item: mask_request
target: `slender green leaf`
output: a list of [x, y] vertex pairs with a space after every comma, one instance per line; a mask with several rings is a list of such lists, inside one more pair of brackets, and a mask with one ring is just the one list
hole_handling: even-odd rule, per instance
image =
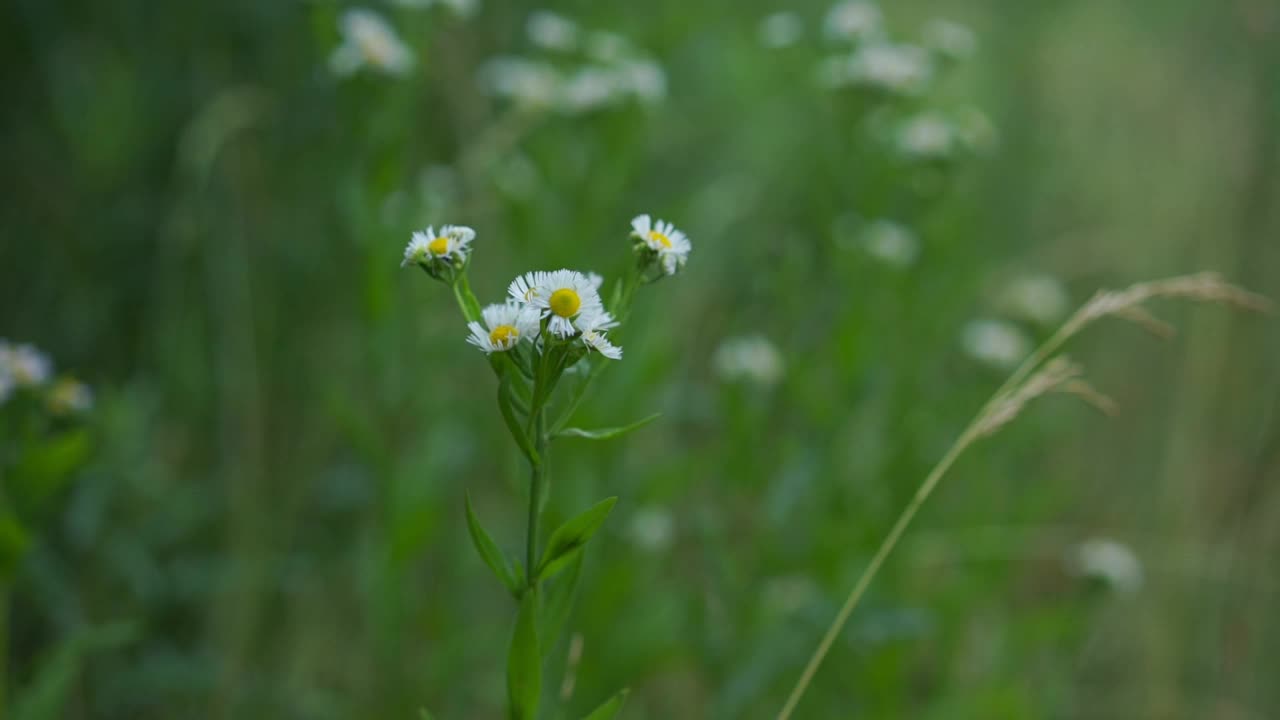
[[537, 592], [526, 592], [522, 599], [513, 634], [508, 657], [507, 673], [509, 704], [509, 715], [512, 720], [535, 720], [538, 708], [541, 685], [541, 662], [536, 627], [537, 605]]
[[577, 428], [565, 428], [556, 432], [554, 437], [577, 437], [598, 440], [614, 438], [639, 428], [660, 417], [660, 413], [656, 413], [626, 426], [588, 430]]
[[518, 595], [520, 586], [504, 554], [484, 528], [475, 514], [468, 492], [465, 501], [467, 522], [472, 540], [480, 556], [497, 577], [514, 595]]
[[530, 440], [527, 433], [514, 412], [511, 401], [511, 382], [509, 374], [504, 373], [500, 382], [498, 400], [501, 412], [511, 434], [526, 457], [534, 465], [540, 464], [540, 457]]
[[555, 649], [573, 606], [583, 561], [583, 553], [581, 549], [573, 553], [567, 570], [550, 583], [545, 598], [540, 626], [543, 631], [543, 649], [544, 657], [549, 656]]
[[584, 718], [584, 720], [612, 720], [621, 710], [629, 694], [629, 688], [624, 688], [607, 701], [597, 708]]
[[610, 497], [564, 523], [552, 535], [533, 577], [540, 579], [549, 578], [564, 568], [572, 560], [571, 553], [583, 547], [604, 522], [617, 500], [617, 497]]

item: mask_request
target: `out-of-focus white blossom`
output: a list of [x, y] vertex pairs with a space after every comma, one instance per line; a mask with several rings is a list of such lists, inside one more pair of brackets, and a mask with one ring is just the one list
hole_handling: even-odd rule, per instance
[[480, 71], [482, 85], [491, 94], [511, 99], [522, 104], [533, 106], [551, 106], [559, 100], [562, 79], [558, 71], [549, 64], [518, 57], [500, 57], [487, 61]]
[[1099, 580], [1119, 592], [1126, 594], [1132, 594], [1140, 590], [1144, 582], [1144, 572], [1142, 562], [1129, 546], [1108, 538], [1094, 538], [1082, 542], [1073, 548], [1066, 559], [1068, 569], [1079, 576]]
[[1056, 278], [1047, 274], [1029, 274], [1014, 278], [999, 295], [999, 302], [1003, 310], [1016, 317], [1042, 325], [1051, 325], [1062, 319], [1069, 309], [1069, 297], [1061, 282]]
[[574, 112], [582, 112], [606, 106], [619, 99], [616, 74], [602, 68], [591, 66], [586, 66], [578, 70], [568, 77], [561, 89], [561, 97], [565, 107]]
[[621, 64], [617, 70], [619, 81], [621, 88], [643, 102], [655, 103], [665, 99], [667, 87], [666, 75], [660, 64], [650, 60], [634, 60]]
[[577, 24], [568, 18], [546, 10], [539, 10], [530, 14], [526, 23], [526, 33], [531, 42], [536, 46], [551, 50], [568, 51], [573, 50], [577, 46], [579, 38], [579, 29]]
[[464, 18], [472, 16], [479, 7], [479, 0], [393, 0], [394, 4], [404, 7], [423, 9], [433, 6], [441, 6]]
[[927, 52], [922, 47], [884, 42], [874, 42], [857, 48], [852, 54], [845, 57], [843, 67], [836, 66], [832, 80], [834, 84], [873, 88], [895, 93], [913, 95], [922, 92], [927, 86], [933, 75], [933, 67]]
[[675, 538], [675, 519], [670, 510], [660, 505], [646, 505], [633, 512], [627, 528], [627, 535], [636, 546], [649, 552], [660, 553], [670, 548]]
[[830, 38], [842, 40], [865, 40], [876, 36], [881, 32], [883, 18], [879, 7], [872, 3], [864, 0], [849, 0], [832, 5], [823, 22], [824, 33]]
[[338, 76], [347, 76], [366, 66], [394, 75], [404, 75], [414, 66], [414, 54], [398, 36], [390, 24], [379, 13], [363, 8], [356, 8], [344, 12], [339, 21], [339, 28], [344, 42], [330, 55], [330, 68]]
[[51, 412], [61, 415], [77, 414], [89, 411], [93, 405], [93, 394], [87, 385], [71, 378], [65, 378], [57, 381], [50, 390], [47, 403]]
[[902, 153], [910, 157], [925, 160], [946, 158], [954, 152], [957, 139], [955, 128], [949, 120], [937, 114], [926, 112], [909, 119], [899, 128], [896, 138], [896, 145]]
[[943, 57], [955, 61], [966, 59], [974, 53], [977, 44], [974, 34], [968, 27], [952, 21], [941, 19], [935, 19], [926, 25], [923, 32], [924, 44]]
[[0, 375], [6, 375], [11, 385], [19, 387], [33, 387], [42, 385], [50, 380], [53, 370], [52, 362], [49, 357], [30, 344], [12, 345], [0, 338]]
[[919, 241], [913, 232], [899, 223], [887, 220], [878, 220], [868, 224], [862, 235], [862, 243], [865, 250], [872, 257], [896, 268], [905, 268], [913, 264], [919, 255], [920, 247]]
[[962, 333], [962, 345], [967, 354], [976, 361], [1000, 370], [1011, 369], [1024, 359], [1031, 351], [1031, 343], [1027, 336], [1017, 327], [1007, 322], [989, 319], [973, 320], [966, 325]]
[[712, 361], [715, 371], [723, 380], [730, 381], [745, 380], [767, 386], [771, 386], [780, 380], [784, 372], [784, 362], [775, 345], [762, 335], [756, 334], [725, 339], [715, 352]]
[[793, 12], [785, 11], [771, 14], [760, 21], [758, 32], [759, 41], [764, 47], [775, 49], [792, 46], [798, 42], [803, 34], [803, 24], [799, 16]]

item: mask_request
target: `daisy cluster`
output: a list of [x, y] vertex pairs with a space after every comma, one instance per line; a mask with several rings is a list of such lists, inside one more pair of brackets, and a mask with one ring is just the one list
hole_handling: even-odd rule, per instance
[[86, 385], [70, 378], [54, 379], [53, 366], [49, 356], [30, 344], [13, 344], [0, 337], [0, 406], [4, 405], [17, 394], [24, 393], [43, 398], [45, 405], [52, 414], [65, 415], [84, 412], [92, 408], [92, 393]]
[[[340, 78], [350, 76], [361, 70], [369, 70], [393, 76], [405, 76], [412, 71], [417, 62], [415, 53], [397, 32], [393, 24], [377, 11], [362, 7], [347, 9], [338, 17], [338, 28], [341, 42], [329, 55], [329, 69]], [[463, 18], [473, 15], [478, 8], [478, 0], [393, 0], [394, 5], [421, 10], [437, 6]]]
[[[529, 359], [520, 353], [523, 347], [540, 356], [555, 348], [564, 351], [558, 365], [565, 369], [591, 351], [614, 361], [622, 358], [622, 349], [609, 340], [608, 333], [620, 324], [616, 316], [606, 308], [600, 293], [603, 277], [568, 269], [526, 272], [509, 283], [505, 301], [479, 309], [470, 298], [466, 275], [475, 231], [467, 227], [447, 225], [414, 233], [404, 252], [403, 266], [416, 265], [435, 278], [454, 286], [469, 322], [467, 342], [489, 355], [512, 352], [518, 367], [529, 369]], [[614, 303], [626, 305], [636, 284], [650, 283], [679, 272], [684, 267], [692, 246], [687, 236], [671, 223], [653, 219], [648, 214], [633, 218], [631, 238], [637, 259], [633, 275], [621, 281]]]
[[524, 29], [533, 52], [526, 56], [502, 56], [491, 59], [481, 70], [480, 83], [488, 93], [526, 106], [551, 109], [566, 115], [578, 115], [634, 101], [649, 104], [660, 102], [666, 95], [666, 75], [659, 64], [638, 50], [624, 37], [613, 32], [584, 29], [573, 19], [541, 9], [529, 15]]

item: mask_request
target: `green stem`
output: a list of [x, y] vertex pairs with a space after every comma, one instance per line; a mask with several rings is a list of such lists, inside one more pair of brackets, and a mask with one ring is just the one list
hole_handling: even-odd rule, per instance
[[543, 479], [543, 471], [541, 463], [532, 465], [527, 524], [526, 553], [527, 583], [530, 590], [536, 590], [535, 573], [536, 569], [539, 516], [539, 500]]
[[10, 588], [8, 582], [0, 579], [0, 718], [5, 716], [8, 703], [7, 693], [8, 683], [9, 631], [10, 597]]
[[481, 318], [480, 306], [470, 287], [467, 274], [464, 270], [458, 274], [452, 286], [457, 302], [462, 313], [468, 322], [479, 322]]

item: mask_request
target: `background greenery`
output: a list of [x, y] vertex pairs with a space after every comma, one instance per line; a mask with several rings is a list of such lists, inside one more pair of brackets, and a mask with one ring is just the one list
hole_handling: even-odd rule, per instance
[[[1002, 377], [965, 355], [960, 336], [969, 319], [996, 313], [993, 290], [1009, 275], [1033, 270], [1061, 277], [1076, 304], [1100, 287], [1207, 268], [1280, 298], [1280, 11], [1272, 1], [892, 2], [888, 25], [908, 40], [939, 13], [975, 29], [980, 51], [947, 77], [929, 101], [982, 107], [999, 132], [993, 151], [942, 167], [898, 168], [861, 131], [859, 106], [812, 83], [824, 3], [789, 3], [807, 27], [800, 44], [775, 51], [760, 46], [757, 23], [779, 7], [751, 0], [546, 3], [588, 26], [622, 32], [666, 68], [667, 100], [579, 115], [514, 116], [477, 89], [476, 71], [489, 56], [526, 52], [524, 4], [488, 2], [472, 17], [378, 4], [419, 56], [408, 77], [328, 72], [342, 3], [290, 1], [178, 2], [13, 0], [1, 7], [0, 336], [37, 343], [96, 387], [92, 458], [51, 513], [12, 587], [8, 684], [27, 717], [345, 717], [500, 717], [512, 605], [464, 540], [463, 490], [508, 550], [522, 543], [522, 467], [494, 408], [492, 373], [469, 345], [448, 289], [397, 267], [411, 229], [456, 222], [478, 229], [472, 281], [482, 300], [496, 299], [517, 271], [566, 265], [615, 275], [627, 260], [627, 221], [641, 211], [674, 220], [696, 244], [687, 273], [644, 294], [619, 340], [627, 352], [581, 411], [582, 425], [620, 424], [659, 410], [664, 418], [621, 441], [558, 446], [552, 516], [615, 493], [621, 501], [591, 550], [571, 629], [583, 643], [571, 697], [551, 717], [579, 717], [621, 685], [634, 689], [624, 717], [771, 718], [854, 579], [926, 471]], [[819, 673], [798, 717], [1270, 717], [1279, 712], [1280, 332], [1274, 319], [1171, 306], [1162, 314], [1184, 330], [1169, 344], [1117, 323], [1096, 330], [1071, 350], [1124, 412], [1104, 422], [1070, 400], [1050, 400], [963, 460], [921, 516]], [[1142, 559], [1145, 583], [1126, 595], [1069, 573], [1070, 548], [1092, 537], [1117, 538]], [[890, 268], [840, 239], [849, 220], [891, 214], [911, 224], [922, 243], [914, 266]], [[726, 336], [764, 334], [780, 349], [786, 373], [775, 386], [721, 380], [711, 358]], [[671, 537], [643, 533], [644, 517], [672, 519]]]

